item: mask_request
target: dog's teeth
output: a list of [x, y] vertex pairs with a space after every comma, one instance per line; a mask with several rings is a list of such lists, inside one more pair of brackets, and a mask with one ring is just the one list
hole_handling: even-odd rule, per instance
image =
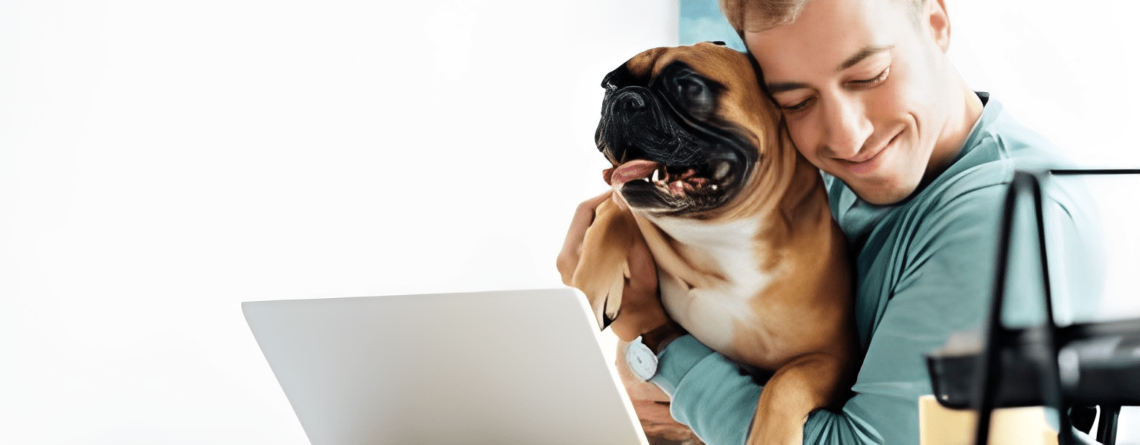
[[651, 182], [656, 182], [660, 180], [660, 170], [658, 169], [659, 170], [654, 170], [652, 174]]
[[685, 191], [684, 185], [686, 184], [679, 180], [678, 180], [670, 184], [670, 192], [674, 194], [681, 194]]
[[715, 170], [714, 175], [713, 174], [714, 179], [719, 180], [723, 179], [728, 173], [730, 168], [730, 164], [726, 161], [721, 161], [723, 162], [718, 163]]

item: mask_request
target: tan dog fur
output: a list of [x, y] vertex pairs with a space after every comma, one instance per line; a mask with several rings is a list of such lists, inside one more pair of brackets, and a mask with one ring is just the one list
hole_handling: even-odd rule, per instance
[[673, 217], [622, 208], [607, 200], [599, 209], [583, 243], [581, 258], [571, 284], [585, 292], [597, 312], [620, 316], [620, 295], [628, 270], [625, 256], [636, 237], [643, 237], [657, 266], [661, 300], [668, 314], [699, 340], [737, 363], [774, 371], [760, 398], [748, 444], [801, 444], [803, 423], [811, 411], [841, 402], [849, 387], [857, 356], [853, 313], [853, 285], [846, 252], [846, 240], [831, 216], [820, 172], [798, 153], [782, 129], [780, 112], [761, 90], [746, 55], [725, 48], [702, 43], [691, 47], [657, 48], [637, 55], [625, 65], [634, 73], [655, 72], [675, 60], [682, 60], [702, 75], [726, 85], [716, 115], [751, 131], [750, 139], [762, 156], [736, 196], [718, 208], [688, 217]]

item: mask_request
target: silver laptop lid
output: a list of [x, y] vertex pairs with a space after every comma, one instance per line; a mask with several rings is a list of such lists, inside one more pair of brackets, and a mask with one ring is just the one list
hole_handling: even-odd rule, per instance
[[560, 289], [250, 302], [241, 304], [246, 320], [308, 437], [314, 445], [399, 444], [646, 444], [645, 437], [614, 367], [606, 362], [596, 336], [596, 326], [584, 297], [574, 289]]

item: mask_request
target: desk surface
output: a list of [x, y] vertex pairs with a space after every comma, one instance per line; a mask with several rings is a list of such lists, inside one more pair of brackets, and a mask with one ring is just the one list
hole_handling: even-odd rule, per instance
[[[919, 428], [921, 445], [967, 445], [972, 443], [977, 417], [976, 412], [971, 410], [956, 410], [943, 407], [937, 401], [932, 394], [919, 398]], [[1024, 408], [1007, 408], [995, 410], [990, 431], [990, 445], [1057, 445], [1057, 432], [1046, 421], [1043, 407], [1026, 407]]]

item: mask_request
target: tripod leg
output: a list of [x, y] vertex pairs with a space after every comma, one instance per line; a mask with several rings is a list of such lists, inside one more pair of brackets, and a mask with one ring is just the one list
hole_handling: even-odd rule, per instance
[[1114, 405], [1100, 405], [1101, 412], [1099, 419], [1097, 435], [1097, 441], [1105, 445], [1114, 445], [1117, 433], [1117, 424], [1121, 407]]

